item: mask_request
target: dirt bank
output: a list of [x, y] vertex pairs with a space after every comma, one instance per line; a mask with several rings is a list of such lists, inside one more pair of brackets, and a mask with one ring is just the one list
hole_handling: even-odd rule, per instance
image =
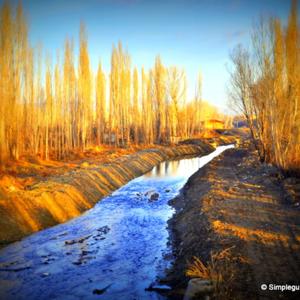
[[[299, 299], [299, 292], [262, 291], [261, 284], [300, 284], [300, 215], [299, 204], [290, 202], [284, 189], [280, 175], [275, 168], [259, 164], [256, 155], [245, 148], [228, 150], [218, 158], [193, 175], [189, 180], [183, 190], [181, 195], [172, 201], [172, 205], [176, 208], [176, 213], [169, 223], [174, 251], [175, 263], [165, 281], [173, 286], [172, 299], [181, 299], [189, 279], [185, 273], [194, 256], [199, 258], [203, 263], [222, 275], [223, 279], [215, 297], [219, 299]], [[227, 249], [226, 255], [212, 267], [210, 253], [218, 253]]]
[[112, 162], [103, 164], [95, 164], [95, 162], [87, 161], [83, 163], [63, 174], [48, 177], [44, 180], [38, 182], [31, 185], [22, 186], [17, 184], [6, 183], [3, 178], [0, 187], [0, 242], [4, 244], [17, 240], [26, 235], [53, 225], [64, 222], [79, 215], [96, 204], [100, 199], [126, 183], [132, 179], [143, 174], [163, 160], [173, 159], [185, 155], [203, 155], [212, 151], [213, 147], [202, 142], [201, 145], [188, 145], [169, 147], [160, 147], [157, 149], [146, 149], [130, 155], [122, 156]]

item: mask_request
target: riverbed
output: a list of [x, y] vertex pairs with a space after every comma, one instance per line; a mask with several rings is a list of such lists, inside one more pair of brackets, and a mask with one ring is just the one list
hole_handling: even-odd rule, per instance
[[0, 250], [0, 299], [7, 299], [155, 299], [165, 299], [161, 295], [153, 291], [145, 291], [149, 286], [154, 284], [157, 280], [172, 263], [172, 252], [168, 242], [167, 222], [175, 211], [167, 202], [175, 197], [191, 175], [208, 162], [233, 145], [219, 147], [209, 155], [172, 161], [163, 162], [144, 175], [133, 180], [99, 202], [96, 206], [80, 216], [70, 221], [39, 232]]

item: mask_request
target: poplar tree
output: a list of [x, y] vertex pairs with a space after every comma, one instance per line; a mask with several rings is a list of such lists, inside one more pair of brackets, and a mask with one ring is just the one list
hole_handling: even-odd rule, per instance
[[140, 117], [139, 102], [139, 98], [138, 87], [139, 89], [138, 82], [138, 72], [136, 68], [134, 68], [133, 79], [133, 104], [132, 102], [133, 107], [132, 112], [132, 123], [134, 138], [133, 138], [136, 145], [139, 141], [139, 137]]
[[97, 144], [101, 144], [104, 143], [104, 138], [106, 119], [106, 81], [104, 72], [103, 72], [101, 63], [99, 63], [98, 68], [96, 80], [96, 120], [95, 125], [96, 123], [97, 137]]
[[165, 86], [166, 72], [165, 68], [163, 65], [159, 56], [157, 56], [155, 62], [153, 74], [154, 89], [153, 93], [154, 101], [154, 107], [156, 112], [155, 121], [155, 138], [157, 143], [163, 143], [167, 141], [166, 132], [166, 94], [166, 84]]
[[90, 63], [88, 51], [88, 45], [86, 32], [85, 25], [81, 22], [79, 38], [80, 42], [78, 73], [78, 109], [80, 141], [80, 146], [83, 151], [87, 146], [91, 144], [92, 134], [92, 130], [90, 121], [93, 119], [92, 116], [92, 76], [90, 68]]

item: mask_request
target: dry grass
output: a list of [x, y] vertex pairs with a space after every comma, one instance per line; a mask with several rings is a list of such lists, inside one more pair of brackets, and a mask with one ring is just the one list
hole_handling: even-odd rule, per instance
[[193, 257], [193, 261], [189, 265], [186, 273], [187, 277], [198, 278], [211, 281], [214, 287], [214, 295], [215, 299], [230, 299], [232, 283], [234, 279], [235, 275], [234, 266], [233, 268], [232, 263], [237, 261], [238, 257], [232, 257], [231, 251], [233, 247], [231, 247], [216, 253], [211, 252], [210, 259], [206, 264], [201, 261], [198, 257]]
[[[273, 245], [279, 242], [286, 246], [288, 246], [290, 242], [290, 237], [286, 234], [266, 231], [266, 230], [246, 228], [232, 224], [230, 224], [217, 220], [212, 223], [214, 229], [218, 234], [223, 235], [230, 235], [228, 236], [234, 235], [242, 240], [249, 241], [258, 241], [261, 243], [268, 245]], [[300, 238], [298, 236], [295, 238]]]
[[[110, 163], [118, 159], [137, 152], [138, 151], [153, 147], [153, 145], [133, 145], [125, 149], [123, 148], [118, 148], [111, 146], [103, 145], [88, 148], [84, 152], [74, 151], [70, 152], [68, 157], [64, 160], [59, 161], [50, 159], [46, 160], [36, 157], [25, 156], [18, 160], [8, 162], [4, 170], [0, 170], [0, 189], [4, 190], [4, 194], [18, 190], [23, 190], [33, 185], [50, 177], [67, 174], [69, 172], [80, 168], [85, 169], [93, 168], [103, 163]], [[157, 145], [156, 148], [160, 148]]]

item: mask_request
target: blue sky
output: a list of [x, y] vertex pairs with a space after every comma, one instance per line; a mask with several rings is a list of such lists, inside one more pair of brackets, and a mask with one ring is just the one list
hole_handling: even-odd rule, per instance
[[[187, 0], [63, 0], [23, 0], [24, 9], [30, 24], [30, 39], [33, 44], [40, 42], [47, 51], [55, 57], [57, 49], [62, 49], [66, 36], [73, 37], [76, 45], [78, 39], [79, 25], [81, 20], [85, 22], [87, 29], [92, 67], [95, 71], [100, 58], [108, 74], [112, 44], [121, 40], [131, 55], [133, 66], [149, 68], [153, 65], [155, 57], [159, 53], [165, 65], [175, 65], [185, 68], [188, 78], [189, 98], [193, 95], [197, 75], [200, 70], [203, 78], [203, 98], [221, 107], [226, 107], [227, 98], [226, 89], [228, 82], [228, 73], [225, 65], [229, 63], [229, 52], [237, 43], [249, 44], [252, 25], [261, 15], [266, 16], [274, 15], [279, 17], [286, 23], [291, 1], [282, 0]], [[14, 5], [18, 1], [10, 0]]]

